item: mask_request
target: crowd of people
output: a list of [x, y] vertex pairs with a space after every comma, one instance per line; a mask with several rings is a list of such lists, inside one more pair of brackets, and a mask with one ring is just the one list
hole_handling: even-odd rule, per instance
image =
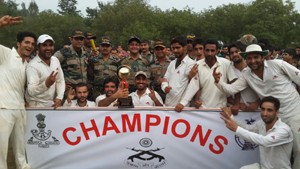
[[[24, 148], [25, 143], [23, 139], [26, 115], [25, 107], [97, 107], [118, 106], [118, 99], [131, 97], [134, 106], [162, 106], [173, 107], [175, 111], [180, 112], [186, 107], [205, 108], [219, 108], [230, 107], [230, 109], [223, 109], [222, 117], [228, 128], [264, 147], [275, 147], [284, 144], [293, 144], [293, 160], [284, 160], [281, 168], [300, 168], [300, 73], [299, 69], [300, 47], [294, 48], [288, 48], [278, 52], [265, 40], [257, 41], [255, 37], [250, 35], [228, 45], [223, 45], [216, 39], [203, 40], [192, 35], [175, 37], [171, 40], [169, 48], [162, 40], [148, 41], [135, 36], [131, 36], [128, 40], [127, 52], [120, 46], [114, 48], [109, 37], [105, 36], [98, 38], [90, 32], [84, 32], [80, 30], [74, 30], [69, 37], [71, 43], [54, 52], [55, 39], [47, 34], [43, 34], [38, 37], [32, 32], [20, 32], [17, 36], [17, 48], [11, 49], [0, 45], [0, 62], [2, 75], [0, 79], [2, 87], [0, 106], [1, 110], [0, 117], [0, 168], [6, 168], [6, 157], [9, 137], [13, 134], [17, 168], [30, 168], [26, 162]], [[230, 114], [237, 115], [239, 111], [256, 111], [261, 108], [262, 119], [270, 118], [263, 113], [272, 110], [274, 114], [271, 122], [266, 120], [258, 126], [259, 130], [260, 141], [248, 137], [246, 132], [239, 129]], [[266, 148], [260, 151], [263, 156], [261, 164], [263, 168], [276, 168], [276, 158], [284, 155], [275, 156]], [[130, 72], [126, 80], [128, 84], [124, 87], [119, 85], [119, 68], [125, 65], [130, 68]], [[0, 27], [21, 23], [21, 17], [3, 16], [0, 20]], [[275, 130], [277, 122], [288, 124], [284, 127], [288, 132], [280, 135], [278, 139], [284, 139], [285, 141], [278, 142], [276, 132], [264, 132], [260, 130]], [[290, 148], [276, 148], [276, 152], [289, 151], [285, 154], [292, 154]], [[265, 102], [274, 104], [270, 109]], [[270, 127], [263, 129], [264, 123]], [[262, 142], [264, 136], [270, 136]], [[268, 98], [272, 95], [276, 99]], [[277, 99], [281, 106], [277, 106]]]

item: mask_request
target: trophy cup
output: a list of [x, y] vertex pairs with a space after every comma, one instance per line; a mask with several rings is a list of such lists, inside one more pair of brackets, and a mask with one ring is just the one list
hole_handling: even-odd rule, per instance
[[[119, 87], [123, 89], [127, 88], [128, 90], [129, 84], [128, 86], [128, 82], [127, 80], [130, 74], [130, 67], [126, 65], [123, 65], [119, 67], [117, 71], [117, 74], [120, 80], [120, 82]], [[134, 107], [131, 96], [128, 96], [128, 98], [119, 98], [118, 101], [118, 108], [134, 108]]]

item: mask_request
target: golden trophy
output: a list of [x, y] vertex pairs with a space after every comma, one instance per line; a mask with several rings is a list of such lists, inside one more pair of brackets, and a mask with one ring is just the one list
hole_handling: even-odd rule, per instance
[[[128, 81], [127, 80], [130, 74], [130, 67], [126, 65], [123, 65], [119, 67], [117, 71], [118, 78], [120, 79], [119, 87], [123, 89], [128, 89], [129, 87]], [[128, 98], [119, 98], [118, 101], [118, 108], [134, 108], [134, 107], [131, 96], [128, 96]]]

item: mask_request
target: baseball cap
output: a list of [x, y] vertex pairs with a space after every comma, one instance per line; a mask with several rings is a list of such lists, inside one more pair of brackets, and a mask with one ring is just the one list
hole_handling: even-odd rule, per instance
[[94, 35], [90, 32], [85, 32], [84, 34], [85, 38], [90, 39], [96, 39], [96, 36]]
[[84, 33], [82, 31], [78, 30], [74, 30], [71, 35], [71, 37], [81, 37], [85, 38]]
[[38, 37], [37, 44], [38, 45], [45, 42], [45, 41], [50, 40], [54, 43], [55, 43], [52, 37], [46, 34], [42, 34], [44, 35], [41, 35]]
[[147, 73], [143, 71], [139, 71], [135, 74], [135, 78], [140, 75], [142, 75], [146, 77], [147, 78], [148, 78]]
[[107, 44], [107, 45], [111, 45], [110, 38], [107, 36], [103, 36], [105, 37], [102, 37], [100, 41], [100, 45]]
[[161, 40], [156, 40], [155, 43], [154, 48], [159, 47], [166, 48], [166, 47], [163, 41]]
[[141, 41], [137, 36], [131, 36], [128, 41], [128, 44], [132, 42], [133, 41], [135, 41], [139, 43], [140, 45]]

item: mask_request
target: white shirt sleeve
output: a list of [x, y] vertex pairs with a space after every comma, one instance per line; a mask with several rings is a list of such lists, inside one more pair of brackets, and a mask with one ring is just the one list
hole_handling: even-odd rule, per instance
[[170, 65], [172, 64], [170, 64], [167, 69], [166, 73], [165, 73], [164, 77], [167, 81], [168, 82], [162, 82], [161, 87], [162, 91], [165, 92], [165, 88], [169, 85], [168, 80], [169, 80], [169, 75], [171, 70], [170, 69]]
[[191, 79], [189, 84], [188, 85], [186, 90], [180, 102], [180, 104], [184, 105], [185, 106], [189, 105], [188, 104], [194, 96], [196, 93], [200, 88], [199, 82], [199, 78], [198, 73], [196, 76]]
[[295, 83], [300, 86], [300, 70], [286, 62], [282, 61], [282, 63], [281, 67], [284, 73]]
[[[65, 83], [64, 76], [61, 66], [59, 66], [58, 71], [58, 73], [56, 83], [56, 91], [57, 95], [56, 97], [57, 99], [61, 99], [62, 100], [64, 95], [65, 89]], [[57, 61], [58, 63], [56, 64], [60, 65], [59, 60], [58, 62], [58, 58]]]
[[284, 128], [280, 128], [267, 134], [266, 136], [252, 132], [242, 128], [243, 127], [238, 127], [236, 131], [236, 134], [240, 136], [249, 141], [262, 146], [267, 147], [271, 147], [281, 145], [286, 143], [290, 141], [289, 136], [290, 138], [290, 132], [288, 131]]
[[27, 66], [26, 73], [27, 77], [27, 81], [28, 93], [30, 96], [34, 96], [39, 95], [47, 91], [48, 89], [48, 88], [45, 83], [45, 81], [41, 81], [40, 83], [40, 79], [39, 74], [35, 67]]
[[246, 81], [243, 77], [241, 77], [237, 79], [234, 83], [230, 84], [225, 83], [220, 80], [219, 83], [215, 83], [215, 84], [220, 90], [228, 95], [233, 95], [243, 90], [248, 87], [248, 85]]
[[0, 45], [0, 64], [2, 64], [7, 58], [8, 57], [9, 57], [12, 50], [2, 45]]

